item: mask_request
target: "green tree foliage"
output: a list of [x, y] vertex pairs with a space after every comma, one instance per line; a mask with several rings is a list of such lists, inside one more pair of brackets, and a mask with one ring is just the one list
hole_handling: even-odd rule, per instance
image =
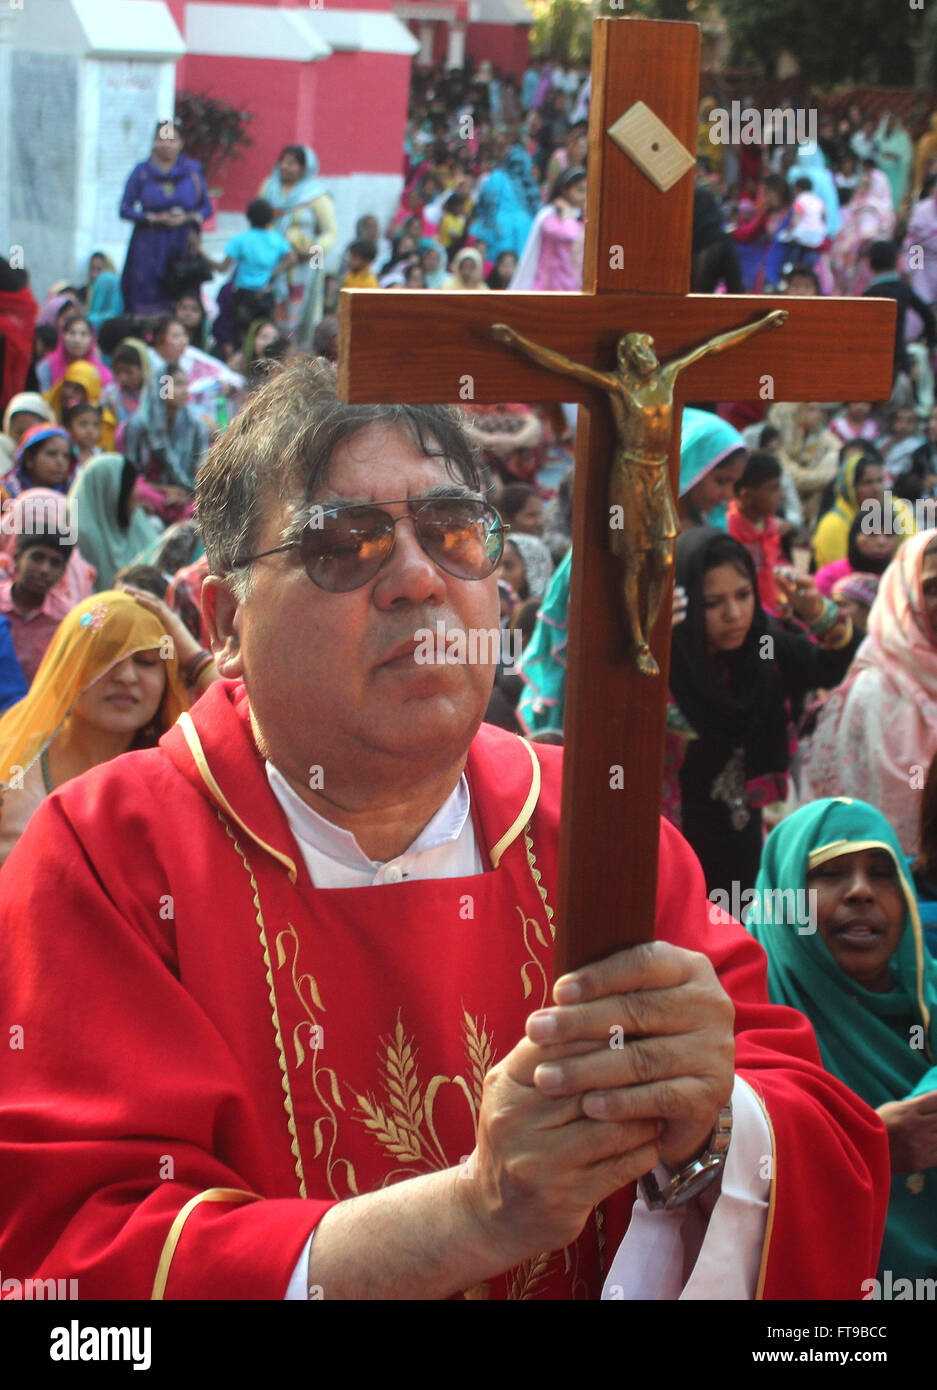
[[[770, 76], [780, 53], [786, 49], [797, 57], [804, 77], [824, 87], [849, 83], [911, 84], [914, 79], [914, 42], [924, 39], [926, 11], [911, 9], [908, 0], [849, 0], [849, 4], [818, 4], [816, 0], [720, 0], [720, 8], [733, 38], [735, 62], [757, 61]], [[932, 0], [922, 0], [930, 9]]]
[[588, 64], [591, 52], [591, 27], [595, 12], [593, 0], [530, 0], [529, 7], [535, 17], [530, 36], [531, 50], [537, 57], [576, 64]]
[[[816, 0], [718, 0], [718, 9], [727, 22], [733, 41], [733, 61], [743, 66], [755, 61], [767, 76], [773, 75], [778, 57], [787, 50], [797, 57], [804, 77], [822, 87], [859, 83], [932, 86], [937, 78], [937, 0], [918, 0], [922, 8], [911, 8], [911, 0], [851, 0], [847, 3], [820, 3]], [[589, 62], [592, 21], [596, 16], [657, 18], [667, 20], [701, 20], [709, 7], [708, 0], [529, 0], [536, 18], [531, 34], [532, 51], [539, 56], [572, 63]]]
[[237, 109], [226, 102], [203, 93], [177, 92], [175, 104], [175, 115], [185, 143], [185, 152], [191, 157], [201, 162], [210, 183], [218, 181], [225, 166], [235, 155], [253, 145], [246, 129], [255, 118], [253, 112]]

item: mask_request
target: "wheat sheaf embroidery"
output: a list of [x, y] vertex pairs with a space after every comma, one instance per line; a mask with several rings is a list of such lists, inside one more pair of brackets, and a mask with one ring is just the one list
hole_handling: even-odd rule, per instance
[[461, 1155], [448, 1155], [439, 1139], [434, 1122], [434, 1105], [439, 1089], [445, 1086], [455, 1086], [465, 1098], [475, 1136], [485, 1076], [491, 1065], [494, 1052], [493, 1036], [487, 1031], [486, 1021], [473, 1018], [463, 1008], [462, 1031], [470, 1078], [437, 1074], [424, 1087], [419, 1074], [419, 1050], [414, 1036], [406, 1033], [399, 1010], [392, 1035], [380, 1039], [378, 1062], [381, 1078], [381, 1092], [354, 1093], [359, 1112], [355, 1117], [366, 1127], [385, 1152], [395, 1159], [400, 1166], [384, 1180], [384, 1185], [408, 1176], [450, 1168], [460, 1161]]

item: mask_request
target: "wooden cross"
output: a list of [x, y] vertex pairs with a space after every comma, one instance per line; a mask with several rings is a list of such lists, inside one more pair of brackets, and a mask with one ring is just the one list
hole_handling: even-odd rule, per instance
[[[608, 405], [587, 390], [534, 365], [491, 340], [490, 326], [498, 321], [582, 364], [612, 368], [618, 337], [631, 330], [651, 334], [661, 361], [780, 307], [791, 311], [784, 328], [691, 366], [679, 378], [676, 400], [882, 400], [891, 395], [895, 308], [892, 301], [689, 294], [694, 181], [690, 168], [663, 192], [607, 132], [641, 100], [690, 153], [696, 146], [700, 30], [694, 24], [599, 18], [594, 24], [584, 275], [585, 293], [343, 291], [340, 298], [339, 390], [348, 402], [443, 403], [579, 400], [573, 515], [573, 536], [565, 708], [565, 753], [555, 950], [556, 974], [654, 936], [660, 808], [670, 635], [668, 603], [650, 642], [662, 675], [649, 679], [637, 674], [629, 659], [618, 592], [619, 570], [608, 548], [607, 478], [614, 437]], [[670, 459], [674, 496], [679, 475], [680, 408], [675, 413]], [[636, 157], [652, 165], [657, 154], [654, 135]]]

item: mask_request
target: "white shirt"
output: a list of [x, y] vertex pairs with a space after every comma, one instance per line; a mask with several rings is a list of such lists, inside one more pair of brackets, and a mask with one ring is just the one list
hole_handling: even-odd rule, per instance
[[[749, 1086], [737, 1076], [733, 1090], [733, 1131], [722, 1179], [721, 1193], [705, 1228], [696, 1202], [674, 1212], [650, 1212], [639, 1195], [629, 1228], [611, 1263], [601, 1298], [611, 1301], [695, 1299], [745, 1300], [754, 1298], [764, 1242], [773, 1154], [770, 1130], [760, 1106]], [[369, 859], [351, 833], [326, 820], [305, 803], [273, 765], [265, 763], [270, 787], [283, 809], [313, 885], [323, 888], [344, 888], [400, 882], [404, 878], [420, 879], [460, 877], [483, 872], [483, 862], [470, 813], [470, 792], [464, 774], [446, 802], [405, 852], [384, 864]], [[293, 1271], [285, 1297], [287, 1301], [306, 1301], [308, 1265], [313, 1231]], [[688, 1254], [698, 1250], [690, 1277], [684, 1284], [683, 1271]]]

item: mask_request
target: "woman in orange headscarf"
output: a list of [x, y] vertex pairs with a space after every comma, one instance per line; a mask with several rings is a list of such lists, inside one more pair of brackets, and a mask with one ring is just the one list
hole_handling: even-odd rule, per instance
[[158, 616], [127, 592], [107, 591], [84, 600], [61, 623], [46, 652], [27, 696], [0, 717], [0, 789], [3, 795], [0, 817], [0, 862], [4, 861], [42, 800], [60, 784], [128, 750], [152, 746], [190, 704], [174, 646]]
[[[100, 409], [102, 390], [101, 375], [93, 363], [83, 359], [70, 364], [63, 376], [44, 396], [54, 410], [57, 421], [64, 425], [66, 412], [71, 406], [88, 403]], [[111, 410], [106, 407], [101, 410], [101, 429], [100, 448], [102, 452], [113, 452], [117, 420]]]

